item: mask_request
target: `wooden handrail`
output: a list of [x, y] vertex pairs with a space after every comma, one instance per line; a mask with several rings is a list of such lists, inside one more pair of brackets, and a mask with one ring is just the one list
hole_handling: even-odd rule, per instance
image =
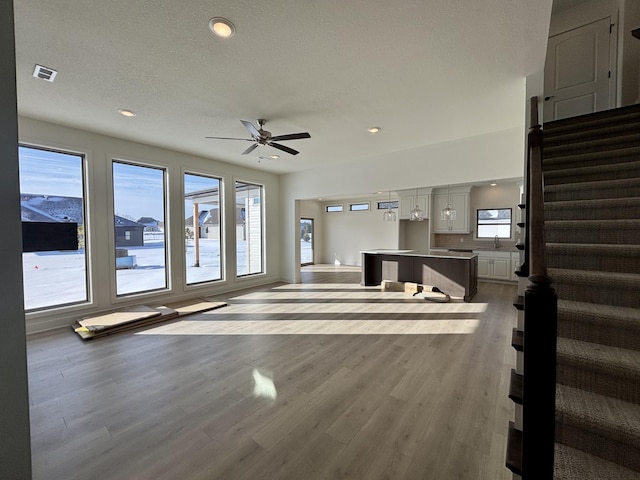
[[529, 237], [529, 269], [530, 275], [539, 275], [546, 276], [547, 272], [544, 254], [544, 208], [542, 164], [543, 132], [538, 120], [537, 97], [532, 97], [531, 102], [531, 124], [528, 136], [529, 152], [528, 179], [529, 189], [528, 193], [527, 210], [529, 217], [528, 225]]

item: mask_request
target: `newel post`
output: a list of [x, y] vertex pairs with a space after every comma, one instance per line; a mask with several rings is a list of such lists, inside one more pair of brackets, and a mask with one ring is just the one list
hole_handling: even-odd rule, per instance
[[530, 152], [528, 178], [529, 191], [528, 216], [530, 277], [524, 300], [524, 339], [522, 461], [522, 479], [553, 480], [555, 415], [556, 369], [557, 320], [557, 297], [555, 291], [551, 286], [552, 280], [547, 274], [545, 257], [543, 180], [542, 165], [543, 133], [536, 117], [530, 129], [529, 136]]

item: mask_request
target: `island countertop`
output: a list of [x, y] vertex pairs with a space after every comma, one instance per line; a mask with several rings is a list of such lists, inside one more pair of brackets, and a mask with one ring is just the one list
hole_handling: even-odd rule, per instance
[[373, 250], [367, 250], [359, 252], [362, 254], [387, 255], [416, 256], [420, 257], [449, 258], [471, 259], [478, 256], [478, 254], [474, 252], [462, 252], [440, 251], [436, 251], [432, 250], [427, 252], [412, 250], [375, 249]]

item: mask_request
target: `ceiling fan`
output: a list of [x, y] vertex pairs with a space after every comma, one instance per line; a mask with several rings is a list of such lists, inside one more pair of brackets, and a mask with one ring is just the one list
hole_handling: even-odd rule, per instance
[[293, 155], [298, 155], [298, 151], [284, 145], [274, 142], [281, 141], [299, 139], [310, 138], [310, 134], [306, 132], [273, 136], [272, 137], [271, 132], [262, 129], [266, 122], [264, 119], [258, 119], [257, 122], [260, 128], [257, 128], [250, 122], [243, 120], [240, 121], [247, 129], [251, 135], [252, 139], [244, 138], [214, 137], [210, 136], [204, 137], [212, 139], [235, 140], [249, 141], [255, 143], [242, 152], [242, 156], [248, 154], [260, 145], [267, 145], [283, 151]]

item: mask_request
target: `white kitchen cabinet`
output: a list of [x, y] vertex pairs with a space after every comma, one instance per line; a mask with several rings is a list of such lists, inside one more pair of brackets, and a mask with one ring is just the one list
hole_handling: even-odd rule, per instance
[[410, 213], [417, 205], [424, 213], [424, 218], [429, 219], [429, 195], [420, 194], [416, 195], [415, 192], [411, 194], [404, 192], [398, 195], [400, 199], [399, 212], [399, 219], [403, 219], [408, 220]]
[[[434, 209], [433, 213], [434, 225], [434, 233], [463, 234], [470, 233], [470, 188], [466, 191], [455, 191], [453, 190], [449, 193], [441, 191], [433, 195], [433, 201]], [[456, 212], [455, 220], [441, 219], [441, 212], [449, 203]]]
[[490, 251], [475, 251], [478, 255], [478, 278], [493, 280], [505, 280], [509, 281], [513, 280], [512, 269], [512, 260], [510, 252]]

